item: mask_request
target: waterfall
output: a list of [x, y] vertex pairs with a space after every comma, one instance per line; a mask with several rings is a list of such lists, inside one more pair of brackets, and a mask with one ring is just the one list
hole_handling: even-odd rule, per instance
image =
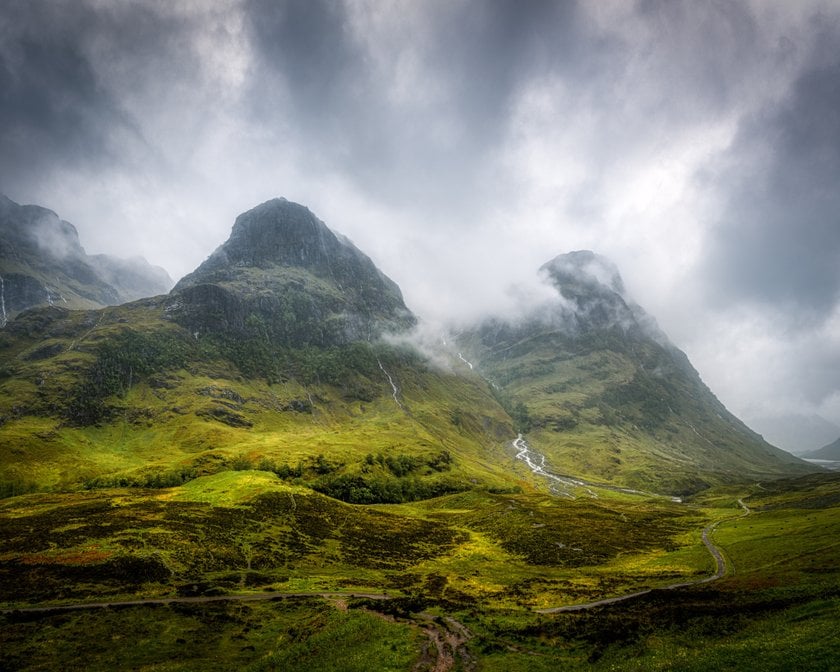
[[4, 327], [7, 323], [7, 316], [5, 304], [5, 286], [4, 279], [0, 275], [0, 328]]

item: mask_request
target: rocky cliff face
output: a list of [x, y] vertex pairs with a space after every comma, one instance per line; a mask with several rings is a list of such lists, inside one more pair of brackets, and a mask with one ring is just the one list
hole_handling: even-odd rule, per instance
[[93, 308], [117, 304], [166, 292], [173, 283], [164, 269], [150, 265], [142, 258], [124, 260], [106, 255], [87, 255], [79, 240], [78, 232], [72, 224], [62, 220], [52, 211], [36, 205], [19, 205], [0, 194], [0, 328], [22, 310], [41, 305], [59, 305], [69, 308]]
[[280, 198], [266, 202], [237, 217], [229, 239], [192, 273], [184, 277], [172, 290], [168, 309], [171, 316], [195, 332], [261, 336], [273, 342], [294, 346], [338, 344], [358, 340], [371, 340], [385, 332], [405, 329], [414, 323], [414, 317], [406, 307], [398, 286], [378, 269], [373, 262], [347, 239], [333, 232], [304, 206]]

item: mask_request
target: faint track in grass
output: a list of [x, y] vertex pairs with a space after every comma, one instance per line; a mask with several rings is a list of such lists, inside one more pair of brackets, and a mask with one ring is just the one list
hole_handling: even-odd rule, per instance
[[24, 614], [30, 614], [116, 608], [124, 608], [140, 606], [164, 606], [172, 604], [202, 604], [218, 602], [236, 602], [280, 600], [286, 598], [309, 597], [317, 597], [325, 599], [358, 598], [377, 600], [386, 600], [394, 598], [388, 595], [379, 593], [297, 592], [292, 593], [282, 592], [265, 592], [261, 593], [204, 596], [148, 598], [133, 600], [120, 600], [93, 602], [59, 605], [51, 605], [9, 608], [0, 609], [0, 614], [7, 615], [19, 613]]
[[726, 562], [721, 549], [714, 544], [711, 535], [717, 526], [721, 523], [745, 517], [753, 513], [740, 497], [737, 501], [744, 511], [741, 515], [722, 519], [712, 522], [703, 529], [701, 537], [704, 545], [713, 558], [716, 564], [716, 572], [710, 576], [700, 579], [672, 584], [662, 587], [647, 589], [620, 596], [603, 599], [581, 604], [545, 608], [536, 610], [537, 613], [548, 614], [581, 611], [609, 605], [639, 597], [650, 593], [656, 590], [661, 591], [678, 589], [713, 582], [725, 576], [727, 571]]

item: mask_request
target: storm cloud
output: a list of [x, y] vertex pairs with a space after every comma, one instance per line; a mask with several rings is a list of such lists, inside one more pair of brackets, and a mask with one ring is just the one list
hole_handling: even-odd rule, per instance
[[840, 215], [837, 179], [840, 172], [840, 10], [836, 2], [640, 0], [567, 1], [235, 0], [201, 3], [11, 0], [0, 6], [0, 190], [15, 201], [43, 204], [75, 224], [88, 251], [145, 256], [177, 277], [192, 269], [226, 238], [235, 215], [276, 195], [301, 202], [364, 249], [403, 289], [410, 307], [432, 321], [463, 321], [522, 301], [530, 286], [539, 297], [538, 266], [562, 252], [589, 248], [610, 257], [621, 270], [630, 294], [653, 315], [729, 407], [762, 430], [761, 417], [816, 413], [840, 425]]

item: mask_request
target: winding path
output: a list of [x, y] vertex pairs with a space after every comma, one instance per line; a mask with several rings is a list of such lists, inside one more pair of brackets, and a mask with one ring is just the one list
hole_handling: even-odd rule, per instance
[[[701, 536], [703, 543], [715, 562], [717, 570], [710, 576], [700, 579], [672, 584], [662, 587], [647, 589], [619, 596], [602, 599], [586, 603], [538, 609], [535, 611], [547, 614], [580, 611], [608, 605], [639, 597], [655, 590], [672, 590], [716, 581], [726, 575], [726, 562], [720, 549], [714, 543], [710, 535], [720, 523], [749, 515], [751, 511], [741, 497], [737, 501], [744, 512], [739, 516], [722, 519], [712, 522], [703, 529]], [[591, 496], [597, 496], [586, 486], [599, 487], [614, 491], [642, 495], [665, 496], [613, 486], [597, 484], [568, 476], [560, 476], [546, 470], [545, 456], [532, 450], [520, 432], [512, 445], [517, 451], [516, 458], [524, 461], [535, 474], [567, 487], [584, 487]], [[560, 494], [569, 497], [574, 496], [566, 490], [561, 490]], [[680, 498], [670, 498], [676, 502], [680, 502]]]
[[671, 590], [713, 582], [726, 575], [726, 563], [721, 550], [714, 543], [711, 538], [711, 534], [720, 523], [747, 516], [753, 513], [740, 497], [738, 503], [744, 511], [741, 515], [722, 519], [712, 522], [704, 528], [701, 535], [703, 543], [716, 562], [716, 572], [710, 576], [700, 579], [672, 584], [661, 587], [647, 589], [624, 595], [580, 604], [537, 609], [537, 613], [548, 614], [566, 612], [583, 611], [632, 599], [650, 593], [654, 590]]

